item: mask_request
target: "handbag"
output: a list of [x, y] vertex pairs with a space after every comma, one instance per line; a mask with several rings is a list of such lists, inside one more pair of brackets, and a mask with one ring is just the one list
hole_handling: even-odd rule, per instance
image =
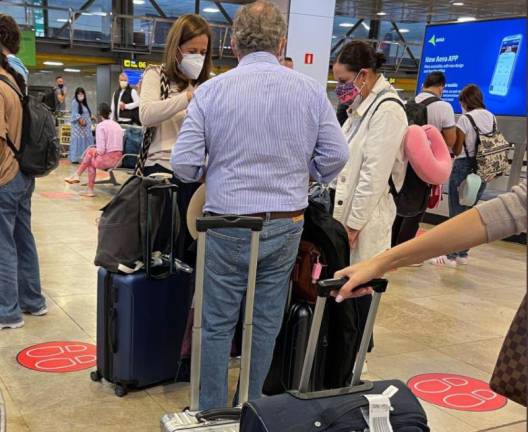
[[[105, 268], [112, 272], [119, 272], [132, 273], [142, 268], [153, 244], [157, 244], [160, 249], [152, 254], [158, 256], [168, 254], [171, 248], [171, 237], [157, 239], [162, 224], [164, 213], [169, 206], [165, 205], [169, 198], [168, 194], [162, 189], [151, 195], [151, 209], [150, 214], [151, 220], [147, 222], [147, 190], [161, 184], [167, 183], [168, 179], [163, 179], [143, 176], [144, 168], [156, 129], [151, 127], [145, 130], [142, 144], [134, 174], [127, 180], [109, 203], [101, 209], [102, 213], [98, 226], [98, 241], [95, 261], [95, 265]], [[162, 101], [168, 97], [169, 82], [162, 64], [160, 68], [160, 92]], [[180, 214], [176, 212], [175, 232], [174, 239], [178, 236], [180, 225]], [[150, 221], [151, 233], [147, 238], [147, 229]], [[144, 239], [149, 238], [149, 245]]]
[[527, 386], [528, 376], [528, 337], [527, 296], [525, 295], [509, 329], [498, 358], [490, 383], [491, 389], [513, 401], [518, 403], [526, 407], [528, 402], [528, 390]]

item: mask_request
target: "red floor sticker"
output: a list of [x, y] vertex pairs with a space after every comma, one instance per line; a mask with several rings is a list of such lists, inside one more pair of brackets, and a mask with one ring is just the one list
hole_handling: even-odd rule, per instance
[[17, 357], [17, 361], [23, 366], [30, 369], [41, 372], [48, 372], [61, 373], [78, 371], [94, 367], [96, 364], [96, 346], [92, 344], [74, 341], [72, 342], [52, 342], [44, 343], [32, 346], [20, 352]]
[[492, 391], [486, 382], [469, 377], [452, 374], [447, 374], [435, 373], [415, 376], [408, 381], [408, 386], [415, 395], [423, 400], [441, 407], [464, 411], [481, 412], [498, 410], [506, 405], [507, 399]]

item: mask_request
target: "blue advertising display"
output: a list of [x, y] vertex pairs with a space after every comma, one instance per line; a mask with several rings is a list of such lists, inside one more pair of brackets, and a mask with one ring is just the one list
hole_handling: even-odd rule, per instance
[[139, 82], [142, 77], [144, 70], [126, 69], [122, 70], [127, 74], [129, 80], [129, 84], [132, 86], [136, 86]]
[[527, 18], [514, 18], [489, 21], [481, 21], [436, 25], [430, 25], [426, 29], [419, 76], [417, 86], [418, 93], [428, 73], [441, 70], [446, 76], [446, 87], [442, 98], [453, 105], [455, 112], [460, 113], [461, 109], [458, 99], [458, 94], [468, 84], [477, 84], [483, 92], [487, 108], [496, 115], [509, 116], [527, 116], [527, 84], [526, 35]]

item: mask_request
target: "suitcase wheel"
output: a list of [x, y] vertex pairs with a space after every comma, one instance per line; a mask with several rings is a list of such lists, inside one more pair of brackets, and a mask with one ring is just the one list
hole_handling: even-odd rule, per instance
[[90, 377], [93, 382], [100, 382], [102, 378], [102, 374], [97, 370], [96, 371], [92, 371], [90, 374]]
[[114, 391], [116, 396], [120, 397], [124, 397], [128, 393], [127, 388], [121, 385], [116, 385]]

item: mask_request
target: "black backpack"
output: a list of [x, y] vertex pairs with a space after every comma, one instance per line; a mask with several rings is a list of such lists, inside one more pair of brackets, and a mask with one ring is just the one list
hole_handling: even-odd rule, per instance
[[24, 96], [16, 86], [6, 77], [0, 75], [0, 80], [11, 87], [18, 95], [22, 104], [23, 111], [22, 134], [20, 150], [18, 150], [8, 136], [6, 142], [14, 154], [19, 164], [20, 170], [25, 174], [36, 177], [41, 177], [47, 175], [58, 166], [60, 158], [60, 144], [56, 132], [54, 116], [46, 105], [32, 96]]
[[[403, 185], [400, 191], [397, 191], [391, 177], [389, 181], [390, 187], [397, 209], [397, 215], [405, 217], [414, 217], [424, 212], [427, 208], [428, 201], [431, 190], [431, 186], [418, 177], [411, 165], [408, 164], [406, 173]], [[404, 105], [398, 98], [387, 98], [382, 100], [376, 108], [375, 113], [381, 104], [387, 101], [392, 101], [397, 103], [405, 109], [409, 125], [415, 125], [422, 126], [428, 123], [427, 107], [434, 102], [442, 101], [437, 96], [432, 96], [419, 103], [414, 100], [409, 101]]]

